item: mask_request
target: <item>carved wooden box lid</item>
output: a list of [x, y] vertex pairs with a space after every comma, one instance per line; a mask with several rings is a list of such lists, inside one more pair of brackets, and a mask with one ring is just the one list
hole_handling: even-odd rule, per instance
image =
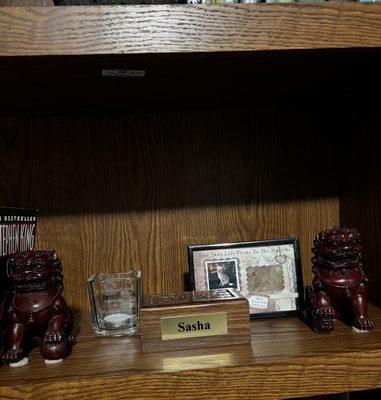
[[242, 299], [244, 298], [239, 292], [234, 289], [218, 289], [216, 290], [198, 291], [184, 292], [168, 294], [147, 295], [143, 297], [142, 308], [158, 307], [162, 306], [183, 305], [188, 305], [206, 302], [225, 301]]

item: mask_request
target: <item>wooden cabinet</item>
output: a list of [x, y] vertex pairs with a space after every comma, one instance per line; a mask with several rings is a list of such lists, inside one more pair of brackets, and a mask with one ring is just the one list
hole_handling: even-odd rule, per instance
[[[47, 367], [36, 354], [27, 368], [14, 370], [2, 368], [0, 375], [0, 396], [15, 398], [191, 398], [243, 398], [276, 399], [381, 387], [381, 328], [361, 337], [339, 323], [334, 335], [314, 335], [301, 321], [292, 318], [252, 321], [252, 347], [176, 353], [141, 356], [137, 338], [113, 339], [94, 338], [88, 328], [86, 278], [94, 272], [142, 269], [145, 293], [175, 292], [186, 289], [187, 274], [186, 244], [229, 242], [297, 236], [301, 241], [304, 284], [311, 282], [310, 250], [313, 237], [320, 230], [345, 223], [359, 228], [365, 244], [364, 268], [371, 279], [370, 300], [376, 305], [381, 303], [378, 279], [380, 272], [381, 181], [378, 163], [380, 120], [379, 106], [381, 53], [381, 6], [376, 4], [344, 3], [210, 6], [46, 7], [49, 2], [23, 1], [21, 7], [0, 7], [0, 205], [39, 207], [38, 247], [56, 249], [63, 262], [66, 298], [78, 315], [78, 342], [71, 357], [60, 365]], [[101, 76], [104, 69], [145, 70], [144, 79], [109, 79]], [[381, 326], [380, 310], [374, 306], [370, 313]]]

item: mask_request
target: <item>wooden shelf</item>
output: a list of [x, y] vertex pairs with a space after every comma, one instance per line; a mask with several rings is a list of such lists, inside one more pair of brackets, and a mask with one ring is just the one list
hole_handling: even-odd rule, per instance
[[337, 323], [335, 333], [328, 335], [315, 334], [301, 321], [295, 318], [269, 319], [252, 322], [252, 346], [220, 347], [199, 350], [149, 354], [140, 354], [139, 338], [96, 338], [91, 334], [88, 314], [78, 315], [78, 342], [69, 358], [59, 365], [46, 366], [35, 350], [28, 366], [16, 369], [3, 366], [0, 376], [0, 397], [16, 399], [45, 399], [49, 398], [72, 399], [120, 399], [133, 398], [146, 399], [154, 397], [160, 399], [214, 398], [235, 399], [252, 399], [254, 394], [256, 399], [276, 399], [374, 388], [381, 387], [381, 310], [371, 306], [370, 314], [376, 321], [377, 327], [372, 333], [357, 334], [341, 323]]
[[174, 5], [143, 6], [59, 7], [0, 7], [0, 56], [120, 54], [259, 51], [276, 50], [381, 47], [381, 4], [340, 3], [312, 4], [270, 4], [254, 5], [250, 4], [198, 6]]
[[[88, 304], [83, 280], [107, 266], [110, 271], [133, 265], [142, 267], [146, 292], [155, 293], [184, 290], [184, 275], [187, 271], [185, 245], [193, 243], [259, 240], [283, 236], [299, 236], [302, 244], [303, 275], [306, 283], [311, 282], [310, 247], [315, 233], [338, 224], [357, 226], [363, 235], [366, 272], [372, 281], [368, 294], [381, 305], [379, 248], [380, 188], [378, 157], [380, 123], [375, 104], [367, 101], [381, 90], [377, 73], [360, 73], [381, 66], [381, 4], [346, 3], [308, 4], [250, 4], [195, 6], [186, 5], [87, 7], [0, 7], [0, 137], [2, 204], [38, 207], [41, 211], [38, 248], [56, 248], [63, 260], [67, 300], [74, 310], [86, 311]], [[29, 365], [20, 369], [0, 368], [0, 399], [192, 399], [277, 399], [381, 388], [381, 310], [372, 306], [370, 313], [378, 325], [373, 333], [357, 334], [340, 322], [332, 335], [316, 335], [300, 320], [293, 318], [259, 320], [252, 323], [252, 345], [142, 355], [138, 338], [95, 338], [90, 328], [88, 314], [77, 314], [77, 343], [71, 356], [61, 364], [46, 366], [36, 350], [32, 353]], [[102, 80], [102, 69], [120, 69], [145, 69], [146, 77], [141, 80]], [[0, 0], [0, 4], [49, 4], [49, 0]]]

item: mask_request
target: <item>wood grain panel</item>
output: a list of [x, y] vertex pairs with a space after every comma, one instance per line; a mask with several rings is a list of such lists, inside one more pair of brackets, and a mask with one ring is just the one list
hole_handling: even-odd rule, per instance
[[376, 322], [376, 329], [368, 334], [357, 334], [338, 321], [335, 333], [328, 335], [320, 335], [313, 332], [301, 321], [296, 318], [267, 319], [252, 321], [252, 346], [234, 346], [186, 351], [144, 354], [140, 353], [139, 337], [111, 338], [94, 338], [89, 327], [89, 315], [78, 315], [78, 342], [69, 358], [59, 365], [45, 366], [36, 349], [33, 353], [29, 365], [18, 369], [2, 368], [0, 375], [0, 397], [10, 399], [99, 399], [110, 400], [131, 398], [148, 399], [188, 399], [194, 397], [201, 399], [248, 399], [269, 400], [308, 396], [381, 387], [381, 353], [379, 345], [381, 338], [381, 311], [372, 306], [369, 312]]
[[0, 0], [0, 7], [29, 7], [50, 6], [54, 6], [54, 4], [53, 0]]
[[0, 55], [34, 55], [156, 53], [172, 53], [274, 50], [337, 48], [370, 47], [379, 47], [381, 43], [381, 5], [375, 4], [369, 5], [358, 3], [315, 4], [261, 5], [244, 4], [192, 7], [181, 5], [136, 6], [132, 7], [114, 6], [90, 7], [4, 8], [0, 9]]
[[361, 107], [359, 111], [352, 117], [352, 123], [355, 129], [347, 146], [347, 153], [349, 157], [346, 167], [347, 173], [343, 193], [340, 199], [340, 214], [341, 224], [356, 227], [360, 230], [363, 243], [364, 270], [370, 279], [370, 284], [368, 288], [369, 298], [377, 304], [381, 304], [380, 282], [381, 278], [381, 249], [380, 245], [381, 231], [381, 172], [379, 158], [379, 151], [381, 147], [380, 128], [381, 128], [378, 109]]
[[[0, 203], [11, 206], [34, 206], [40, 209], [37, 243], [38, 247], [56, 249], [62, 258], [66, 285], [65, 296], [76, 310], [86, 310], [88, 306], [85, 281], [94, 272], [142, 269], [144, 293], [178, 292], [185, 289], [187, 266], [186, 245], [231, 242], [295, 236], [301, 239], [302, 259], [305, 282], [311, 281], [310, 250], [313, 237], [318, 231], [339, 224], [338, 205], [337, 171], [330, 169], [330, 161], [335, 155], [335, 147], [326, 147], [324, 138], [330, 139], [344, 127], [338, 127], [329, 112], [318, 120], [315, 112], [307, 109], [296, 111], [287, 107], [283, 110], [200, 110], [113, 114], [12, 117], [1, 117], [0, 122]], [[317, 143], [314, 138], [319, 136], [322, 140]]]

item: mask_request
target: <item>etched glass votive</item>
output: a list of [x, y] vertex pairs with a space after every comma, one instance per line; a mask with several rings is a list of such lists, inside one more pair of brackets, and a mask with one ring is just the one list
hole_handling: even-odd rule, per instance
[[109, 273], [102, 273], [91, 276], [88, 280], [88, 288], [91, 307], [92, 321], [94, 331], [97, 336], [116, 336], [131, 335], [137, 332], [139, 325], [139, 314], [141, 291], [141, 271], [129, 271], [131, 272]]

